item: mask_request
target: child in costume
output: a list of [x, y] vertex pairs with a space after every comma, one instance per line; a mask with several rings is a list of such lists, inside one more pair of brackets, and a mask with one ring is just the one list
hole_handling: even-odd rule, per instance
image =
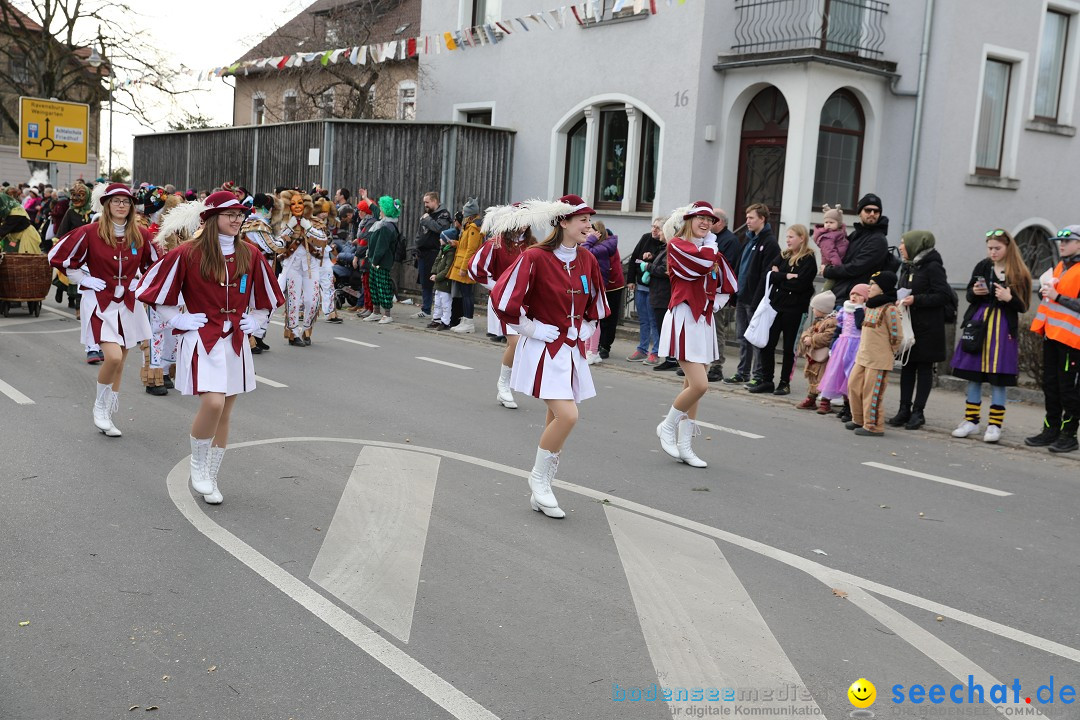
[[837, 325], [837, 317], [834, 311], [835, 295], [830, 291], [825, 291], [816, 295], [811, 299], [810, 306], [814, 318], [812, 324], [801, 334], [798, 344], [798, 351], [805, 359], [804, 377], [808, 380], [807, 397], [795, 407], [810, 410], [817, 408], [818, 414], [827, 414], [831, 409], [830, 399], [822, 397], [819, 402], [819, 385], [829, 362], [829, 348], [833, 341]]
[[896, 306], [896, 274], [889, 271], [880, 271], [871, 276], [865, 313], [862, 323], [858, 353], [848, 383], [848, 394], [851, 406], [852, 420], [844, 425], [860, 436], [877, 437], [884, 435], [881, 413], [881, 406], [888, 383], [888, 376], [894, 365], [895, 355], [903, 339], [903, 329], [900, 324], [900, 316]]

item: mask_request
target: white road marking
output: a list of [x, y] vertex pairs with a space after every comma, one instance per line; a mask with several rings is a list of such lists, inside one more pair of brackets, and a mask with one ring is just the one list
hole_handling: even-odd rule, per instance
[[[797, 696], [783, 702], [783, 706], [800, 706], [792, 715], [811, 717], [823, 715], [795, 668], [776, 639], [714, 539], [605, 504], [604, 509], [627, 578], [647, 646], [659, 678], [664, 686], [690, 688], [700, 686], [703, 677], [725, 687], [797, 687]], [[695, 708], [715, 706], [715, 702], [667, 701], [674, 717], [693, 717]], [[778, 709], [778, 703], [753, 699], [742, 703], [745, 707]]]
[[256, 382], [260, 382], [274, 388], [287, 388], [288, 385], [274, 381], [259, 375], [255, 375]]
[[0, 391], [18, 404], [25, 405], [36, 404], [33, 400], [17, 390], [9, 384], [0, 379]]
[[334, 339], [341, 341], [358, 345], [370, 348], [377, 348], [381, 347], [378, 345], [342, 337], [335, 337]]
[[[344, 610], [223, 528], [202, 511], [188, 487], [190, 455], [177, 463], [166, 478], [170, 499], [195, 528], [350, 641], [459, 720], [499, 720], [496, 716]], [[234, 444], [233, 448], [260, 444], [264, 441]]]
[[473, 368], [449, 362], [417, 355], [416, 359], [423, 361], [429, 362], [463, 370], [472, 370]]
[[425, 453], [400, 451], [387, 448], [364, 447], [359, 455], [308, 577], [405, 643], [409, 642], [422, 561], [441, 458]]
[[728, 433], [751, 439], [764, 439], [765, 436], [741, 430], [721, 426], [698, 420], [696, 424], [702, 427], [713, 429], [719, 431]]
[[39, 317], [29, 316], [31, 317], [11, 318], [4, 318], [0, 317], [0, 328], [14, 327], [15, 326], [31, 323], [46, 322], [55, 321], [55, 318], [49, 317]]
[[[354, 643], [444, 708], [460, 708], [462, 715], [450, 710], [457, 717], [495, 718], [490, 712], [377, 635], [363, 624], [222, 528], [202, 511], [187, 488], [188, 458], [183, 458], [169, 473], [167, 483], [171, 499], [194, 527]], [[732, 544], [806, 573], [831, 588], [853, 586], [953, 620], [1080, 664], [1080, 650], [850, 573], [833, 569], [809, 559], [766, 544], [611, 495], [556, 479], [553, 486], [573, 493]], [[529, 478], [529, 471], [446, 450], [364, 439], [312, 437], [279, 437], [233, 444], [233, 449], [291, 442], [334, 442], [428, 453], [523, 479]]]
[[73, 313], [68, 312], [60, 309], [51, 307], [43, 304], [41, 310], [49, 312], [74, 320], [78, 320], [78, 317]]
[[876, 462], [865, 462], [861, 464], [866, 466], [906, 475], [976, 491], [1000, 497], [1007, 497], [1013, 495], [1013, 493], [970, 483], [951, 479]]
[[8, 331], [4, 330], [0, 330], [0, 334], [50, 334], [67, 332], [80, 331], [81, 327], [71, 327], [55, 330], [40, 330], [36, 331], [30, 330], [18, 331], [14, 330]]
[[[847, 599], [928, 657], [963, 683], [967, 684], [973, 675], [974, 683], [989, 688], [1002, 683], [979, 665], [896, 610], [890, 607], [861, 588], [856, 586], [840, 583], [838, 588], [848, 592]], [[986, 702], [1000, 709], [1010, 707], [1012, 711], [1003, 710], [1003, 714], [1022, 716], [1030, 714], [1045, 717], [1036, 706], [1018, 702], [993, 703], [987, 694], [985, 698]], [[1017, 710], [1025, 707], [1023, 713]]]

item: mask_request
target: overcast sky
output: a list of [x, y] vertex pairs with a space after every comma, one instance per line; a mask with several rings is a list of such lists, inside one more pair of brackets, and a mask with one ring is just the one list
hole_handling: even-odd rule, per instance
[[[136, 3], [136, 8], [144, 15], [133, 19], [153, 40], [154, 45], [173, 63], [202, 71], [231, 63], [297, 13], [312, 4], [313, 0], [262, 0], [258, 2], [231, 2], [227, 0], [188, 0], [188, 2]], [[195, 82], [193, 78], [185, 81], [200, 89], [183, 101], [192, 113], [208, 116], [218, 123], [232, 124], [232, 79], [217, 79]], [[160, 124], [153, 128], [142, 126], [133, 118], [121, 115], [119, 110], [113, 115], [115, 127], [113, 136], [114, 166], [130, 167], [133, 135], [168, 129], [166, 111], [162, 110]], [[101, 158], [108, 158], [108, 104], [103, 105]], [[128, 79], [118, 70], [117, 83]]]

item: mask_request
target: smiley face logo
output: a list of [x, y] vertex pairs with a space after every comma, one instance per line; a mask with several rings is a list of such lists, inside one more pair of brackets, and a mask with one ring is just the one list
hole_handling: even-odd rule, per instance
[[857, 708], [868, 708], [876, 701], [876, 689], [874, 685], [864, 678], [860, 678], [849, 687], [848, 692], [848, 696], [851, 704]]

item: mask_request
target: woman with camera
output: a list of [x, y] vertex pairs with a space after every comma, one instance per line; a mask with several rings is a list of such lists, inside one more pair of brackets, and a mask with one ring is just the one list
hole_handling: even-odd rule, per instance
[[967, 286], [968, 309], [959, 328], [960, 338], [952, 360], [952, 374], [968, 381], [964, 420], [951, 435], [962, 439], [980, 431], [982, 390], [983, 382], [991, 385], [991, 404], [989, 412], [989, 423], [983, 436], [985, 442], [993, 443], [999, 440], [1005, 412], [1007, 386], [1017, 386], [1019, 350], [1019, 318], [1028, 308], [1032, 285], [1031, 276], [1010, 233], [1000, 228], [986, 232], [987, 257], [976, 265]]

